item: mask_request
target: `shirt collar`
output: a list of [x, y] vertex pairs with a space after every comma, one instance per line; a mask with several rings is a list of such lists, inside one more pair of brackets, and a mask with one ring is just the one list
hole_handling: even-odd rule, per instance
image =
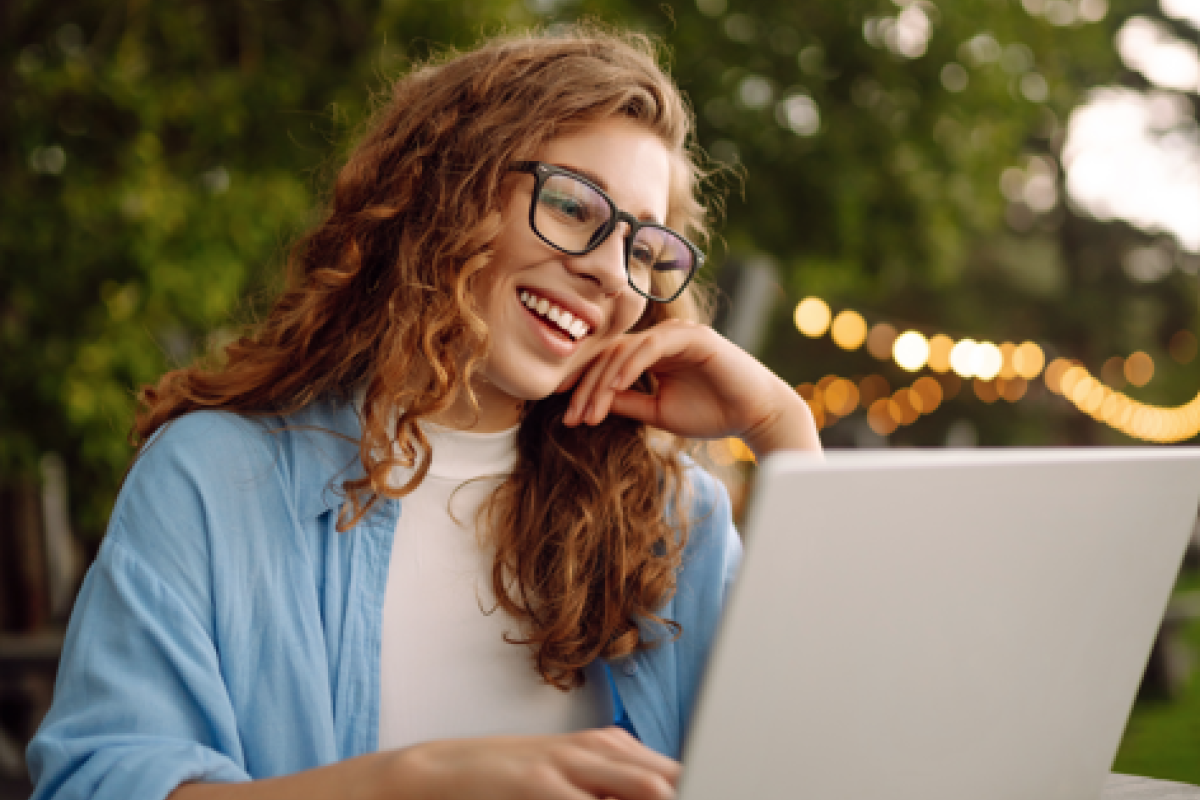
[[359, 454], [359, 441], [361, 437], [361, 425], [358, 413], [351, 400], [328, 397], [313, 402], [279, 421], [283, 451], [292, 473], [297, 512], [305, 519], [315, 517], [327, 511], [339, 509], [346, 499], [341, 485], [347, 480], [360, 478], [365, 475]]

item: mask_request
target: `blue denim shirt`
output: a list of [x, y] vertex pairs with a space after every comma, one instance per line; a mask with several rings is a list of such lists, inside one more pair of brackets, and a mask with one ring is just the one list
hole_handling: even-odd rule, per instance
[[[233, 782], [291, 773], [375, 751], [379, 716], [381, 619], [392, 538], [402, 503], [387, 500], [347, 533], [336, 532], [341, 480], [361, 473], [357, 447], [359, 421], [352, 405], [321, 401], [288, 418], [250, 418], [222, 412], [194, 412], [168, 425], [136, 461], [119, 496], [99, 556], [84, 583], [70, 623], [51, 709], [27, 752], [37, 798], [163, 798], [184, 781]], [[691, 468], [693, 524], [677, 591], [660, 613], [682, 625], [682, 637], [608, 665], [619, 719], [653, 749], [678, 758], [719, 617], [741, 550], [724, 488], [700, 468]]]

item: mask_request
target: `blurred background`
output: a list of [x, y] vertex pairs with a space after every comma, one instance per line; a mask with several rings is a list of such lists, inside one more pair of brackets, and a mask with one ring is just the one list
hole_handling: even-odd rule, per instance
[[[722, 292], [717, 327], [793, 383], [813, 407], [829, 447], [1193, 444], [1200, 429], [1197, 304], [1200, 267], [1200, 0], [511, 0], [180, 0], [175, 3], [19, 0], [0, 5], [0, 630], [0, 792], [22, 797], [23, 744], [48, 702], [60, 633], [84, 568], [94, 553], [132, 449], [127, 444], [136, 387], [230, 340], [268, 302], [288, 242], [306, 227], [319, 194], [377, 94], [415, 59], [498, 32], [589, 17], [653, 32], [670, 48], [673, 73], [695, 108], [701, 145], [715, 170], [712, 187], [726, 196], [710, 258], [710, 279]], [[1187, 562], [1115, 767], [1119, 771], [1200, 783], [1200, 690], [1191, 655], [1200, 645], [1200, 573]], [[741, 499], [754, 468], [740, 442], [710, 443], [706, 454]]]

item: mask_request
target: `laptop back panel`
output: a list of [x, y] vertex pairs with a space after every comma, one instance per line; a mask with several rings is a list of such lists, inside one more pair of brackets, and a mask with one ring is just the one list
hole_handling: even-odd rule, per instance
[[1108, 772], [1197, 513], [1200, 490], [1200, 449], [856, 452], [821, 464], [796, 453], [769, 459], [762, 469], [747, 528], [746, 557], [709, 668], [684, 757], [683, 800], [887, 798], [893, 800], [1006, 800], [1021, 798], [1095, 800]]

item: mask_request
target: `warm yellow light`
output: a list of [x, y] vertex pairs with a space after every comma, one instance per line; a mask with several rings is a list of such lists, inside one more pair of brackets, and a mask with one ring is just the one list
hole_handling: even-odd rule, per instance
[[976, 395], [980, 400], [988, 404], [995, 403], [1000, 397], [997, 385], [994, 381], [988, 381], [978, 378], [973, 381], [973, 388]]
[[1133, 418], [1137, 410], [1137, 406], [1131, 401], [1123, 397], [1124, 402], [1122, 404], [1117, 423], [1121, 430], [1127, 433], [1130, 433]]
[[821, 337], [829, 327], [831, 318], [831, 312], [829, 307], [821, 298], [807, 297], [796, 306], [794, 318], [797, 329], [809, 337]]
[[887, 323], [877, 323], [869, 332], [866, 343], [868, 351], [877, 359], [883, 361], [891, 358], [893, 344], [897, 336], [897, 331], [893, 326]]
[[919, 410], [911, 401], [910, 389], [901, 388], [894, 393], [888, 404], [888, 413], [897, 423], [907, 425], [916, 421], [919, 416]]
[[1111, 393], [1105, 400], [1098, 413], [1105, 423], [1111, 426], [1116, 427], [1121, 416], [1124, 397], [1118, 393]]
[[[1076, 406], [1082, 406], [1087, 396], [1095, 386], [1099, 385], [1099, 382], [1080, 367], [1076, 367], [1080, 374], [1065, 394]], [[1064, 378], [1064, 387], [1066, 384], [1066, 378]], [[1072, 372], [1068, 372], [1069, 377]]]
[[1020, 377], [1015, 377], [1008, 380], [998, 379], [998, 389], [999, 393], [1004, 399], [1010, 403], [1015, 403], [1022, 399], [1027, 391], [1028, 385], [1027, 381]]
[[887, 436], [894, 432], [898, 423], [892, 417], [889, 410], [890, 402], [890, 397], [881, 397], [873, 402], [868, 411], [868, 424], [874, 432], [881, 436]]
[[1015, 349], [1013, 355], [1013, 368], [1018, 376], [1027, 380], [1032, 380], [1040, 374], [1045, 364], [1045, 357], [1041, 348], [1035, 343], [1027, 340]]
[[1003, 359], [999, 348], [991, 342], [983, 342], [974, 348], [971, 355], [971, 372], [977, 377], [986, 381], [991, 381], [999, 375], [1003, 363]]
[[1090, 415], [1097, 416], [1103, 404], [1110, 392], [1102, 383], [1096, 382], [1090, 390], [1080, 405], [1081, 409]]
[[928, 365], [931, 370], [940, 373], [945, 373], [951, 370], [950, 356], [955, 342], [949, 337], [943, 334], [937, 334], [929, 340], [929, 349]]
[[754, 452], [740, 438], [734, 437], [730, 437], [725, 440], [727, 449], [733, 457], [740, 461], [756, 462], [756, 458]]
[[1062, 374], [1058, 384], [1060, 393], [1069, 398], [1077, 383], [1087, 376], [1087, 372], [1081, 367], [1077, 365], [1071, 365]]
[[1016, 377], [1014, 361], [1016, 346], [1009, 342], [1005, 342], [999, 345], [999, 349], [1002, 360], [1001, 368], [997, 377], [1007, 380]]
[[1061, 382], [1064, 375], [1072, 367], [1071, 362], [1064, 358], [1057, 358], [1045, 369], [1044, 380], [1046, 385], [1049, 390], [1059, 394], [1063, 393]]
[[1125, 376], [1131, 384], [1140, 387], [1144, 386], [1152, 379], [1155, 369], [1154, 363], [1150, 356], [1140, 351], [1131, 355], [1126, 359], [1124, 367]]
[[893, 345], [892, 351], [893, 357], [897, 364], [909, 372], [919, 371], [927, 362], [930, 351], [929, 343], [923, 335], [916, 331], [910, 330], [897, 337]]
[[845, 378], [838, 378], [829, 385], [825, 391], [825, 401], [828, 409], [839, 416], [847, 416], [855, 410], [859, 401], [859, 391], [857, 385]]
[[835, 343], [844, 350], [850, 351], [857, 350], [866, 340], [868, 328], [864, 319], [858, 312], [847, 309], [839, 313], [833, 320], [830, 333]]
[[957, 375], [965, 379], [973, 376], [973, 360], [974, 352], [978, 345], [973, 339], [963, 339], [954, 345], [950, 353], [950, 366]]
[[936, 410], [941, 403], [944, 395], [943, 390], [939, 382], [932, 377], [926, 376], [918, 379], [913, 385], [912, 391], [920, 397], [921, 405], [920, 411], [924, 414], [929, 414]]

